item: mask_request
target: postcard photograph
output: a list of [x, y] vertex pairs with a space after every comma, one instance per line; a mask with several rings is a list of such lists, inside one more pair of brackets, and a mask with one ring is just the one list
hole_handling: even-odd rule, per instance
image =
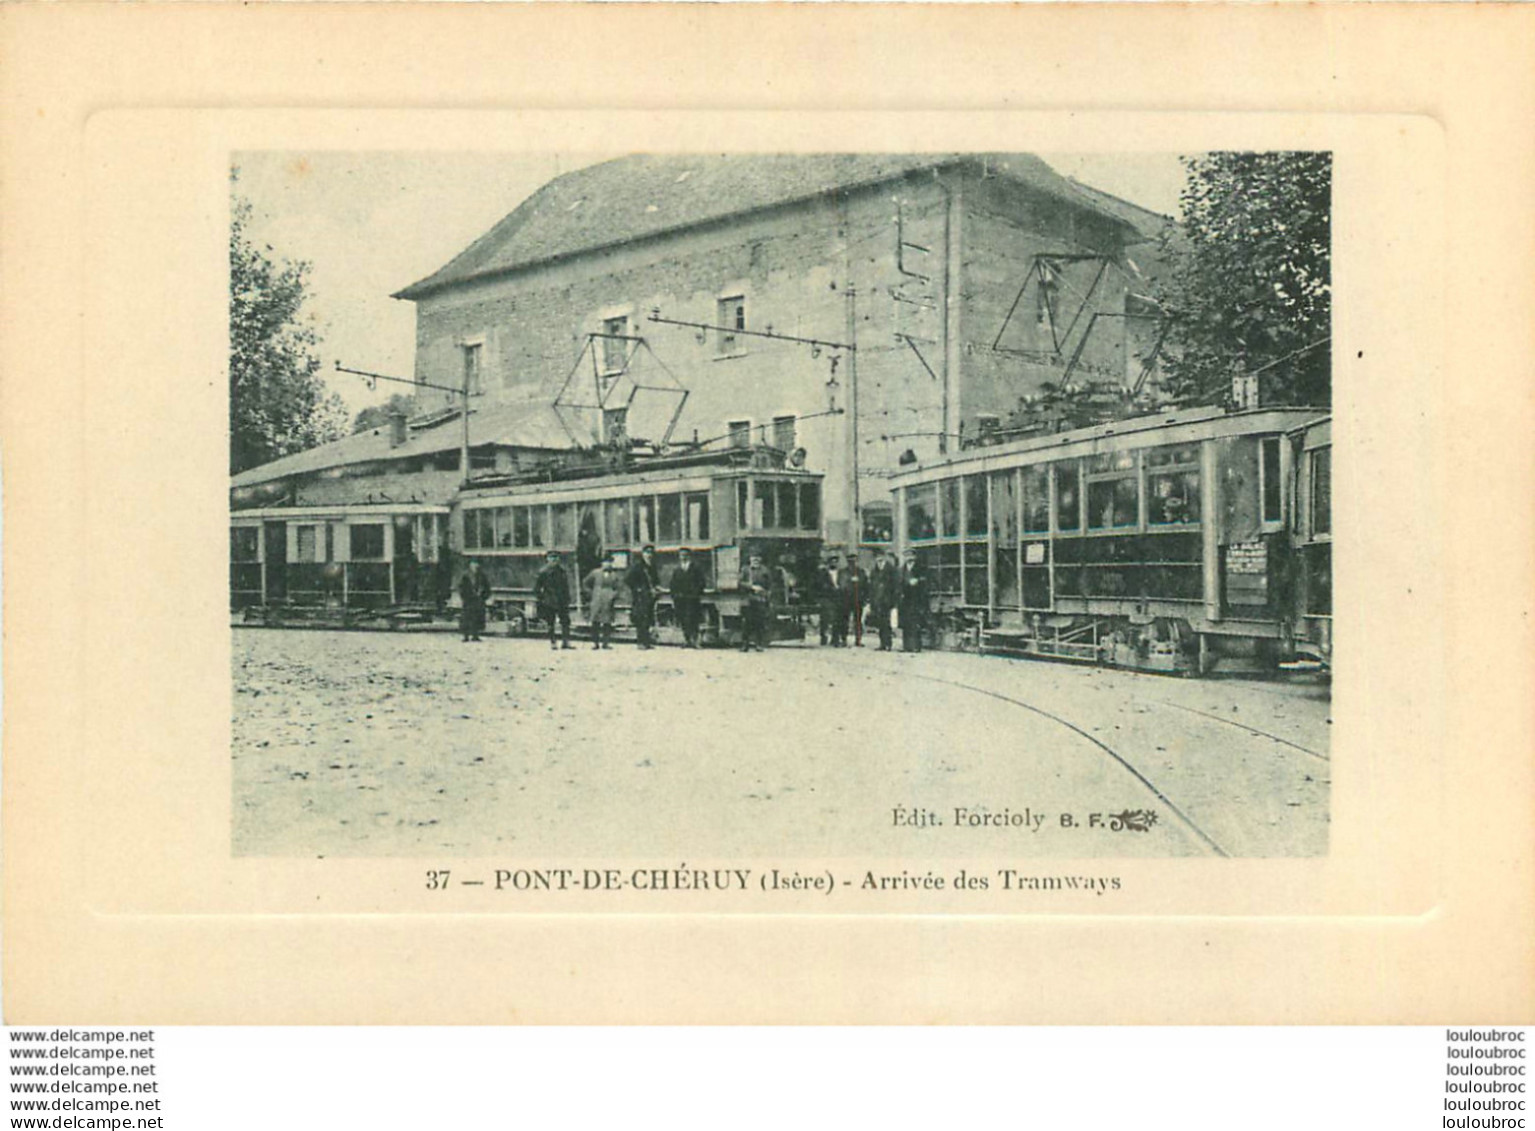
[[745, 860], [786, 850], [807, 858], [1315, 858], [1329, 853], [1332, 728], [1331, 152], [1270, 149], [1176, 153], [447, 153], [244, 150], [230, 154], [229, 601], [232, 630], [232, 853], [237, 857], [583, 857]]

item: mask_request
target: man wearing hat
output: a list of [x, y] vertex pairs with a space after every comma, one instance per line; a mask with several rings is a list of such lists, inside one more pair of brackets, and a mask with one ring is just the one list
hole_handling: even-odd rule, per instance
[[642, 549], [641, 555], [631, 566], [625, 576], [625, 583], [631, 595], [631, 619], [637, 633], [639, 648], [648, 650], [653, 647], [652, 633], [656, 595], [660, 587], [658, 572], [654, 562], [654, 545], [646, 544]]
[[849, 597], [849, 582], [841, 565], [841, 557], [836, 554], [829, 554], [818, 578], [819, 618], [820, 644], [841, 647], [846, 645], [847, 625], [847, 608]]
[[686, 647], [696, 649], [699, 645], [699, 630], [702, 617], [702, 600], [705, 584], [702, 570], [694, 559], [690, 548], [684, 547], [679, 550], [679, 560], [669, 579], [669, 588], [677, 618], [683, 632]]
[[546, 564], [535, 577], [534, 592], [540, 618], [547, 622], [551, 650], [556, 647], [556, 620], [562, 632], [562, 647], [570, 650], [570, 596], [569, 581], [558, 552], [551, 550], [546, 555]]

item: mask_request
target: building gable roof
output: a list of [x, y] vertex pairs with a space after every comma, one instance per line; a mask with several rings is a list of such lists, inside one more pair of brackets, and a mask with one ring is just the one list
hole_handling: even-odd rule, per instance
[[394, 297], [415, 300], [453, 285], [825, 194], [871, 186], [921, 172], [965, 164], [981, 167], [987, 175], [1009, 177], [1045, 194], [1134, 229], [1138, 239], [1145, 236], [1146, 211], [1060, 176], [1041, 159], [1029, 154], [928, 154], [700, 155], [630, 155], [565, 174], [549, 182], [438, 271], [399, 291]]

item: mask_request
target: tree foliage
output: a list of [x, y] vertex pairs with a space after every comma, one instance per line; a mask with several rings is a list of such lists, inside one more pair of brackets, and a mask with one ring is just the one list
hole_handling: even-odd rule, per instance
[[1287, 152], [1217, 152], [1183, 159], [1188, 181], [1182, 194], [1183, 225], [1163, 239], [1162, 251], [1171, 268], [1159, 297], [1177, 316], [1164, 365], [1164, 389], [1184, 403], [1220, 403], [1230, 398], [1233, 375], [1260, 371], [1263, 403], [1328, 405], [1331, 391], [1330, 244], [1331, 153]]
[[416, 415], [418, 411], [416, 397], [406, 394], [397, 393], [390, 396], [384, 404], [366, 406], [356, 414], [352, 427], [352, 433], [362, 432], [388, 424], [390, 416], [399, 413], [409, 418]]
[[230, 470], [232, 474], [343, 436], [347, 417], [342, 400], [328, 390], [319, 376], [318, 333], [302, 311], [307, 295], [309, 264], [276, 258], [270, 247], [258, 248], [249, 235], [251, 204], [236, 192], [233, 200], [230, 239]]

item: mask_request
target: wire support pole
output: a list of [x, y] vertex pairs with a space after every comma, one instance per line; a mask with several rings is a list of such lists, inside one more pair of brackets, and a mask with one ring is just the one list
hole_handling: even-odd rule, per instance
[[759, 331], [667, 318], [660, 315], [659, 311], [652, 311], [648, 317], [648, 321], [656, 323], [714, 332], [725, 335], [754, 337], [798, 343], [818, 347], [856, 351], [857, 346], [853, 344], [787, 335], [769, 331]]

